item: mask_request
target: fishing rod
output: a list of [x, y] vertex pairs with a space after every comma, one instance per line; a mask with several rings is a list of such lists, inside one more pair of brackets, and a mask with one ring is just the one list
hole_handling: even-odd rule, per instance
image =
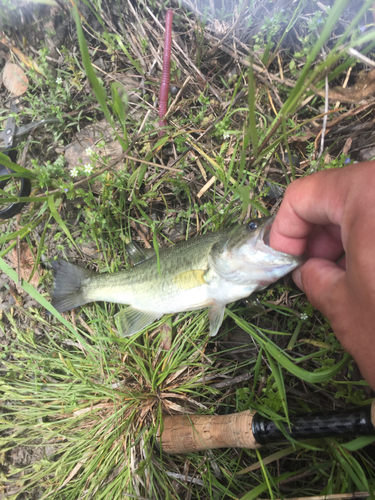
[[256, 449], [266, 444], [271, 444], [286, 441], [288, 436], [294, 439], [308, 439], [332, 437], [375, 435], [375, 400], [372, 404], [343, 411], [308, 413], [289, 418], [290, 426], [282, 422], [276, 423], [256, 412], [249, 410], [234, 414], [217, 416], [201, 415], [185, 415], [164, 417], [162, 431], [159, 437], [159, 444], [164, 452], [176, 454], [181, 454], [211, 449], [230, 447]]

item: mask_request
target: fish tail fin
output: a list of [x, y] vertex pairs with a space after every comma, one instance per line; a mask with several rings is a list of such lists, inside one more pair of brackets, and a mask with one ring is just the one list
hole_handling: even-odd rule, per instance
[[79, 267], [66, 261], [60, 260], [51, 262], [54, 274], [54, 286], [52, 296], [52, 305], [60, 312], [72, 309], [91, 301], [85, 297], [85, 292], [83, 284], [83, 281], [89, 277], [95, 274], [93, 271]]

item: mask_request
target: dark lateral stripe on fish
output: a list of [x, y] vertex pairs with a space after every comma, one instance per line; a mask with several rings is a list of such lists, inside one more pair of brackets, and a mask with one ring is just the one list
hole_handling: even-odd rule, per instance
[[51, 261], [54, 274], [54, 284], [52, 304], [60, 313], [77, 307], [86, 303], [87, 301], [84, 296], [84, 290], [82, 286], [82, 282], [89, 277], [94, 275], [95, 272], [80, 267], [63, 260]]

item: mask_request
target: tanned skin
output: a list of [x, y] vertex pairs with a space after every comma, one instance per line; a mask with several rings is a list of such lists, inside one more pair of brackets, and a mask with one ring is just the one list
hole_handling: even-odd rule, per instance
[[[375, 161], [352, 165], [344, 168], [327, 170], [293, 182], [289, 186], [271, 230], [270, 239], [271, 248], [296, 255], [307, 253], [308, 260], [298, 269], [293, 272], [293, 278], [297, 286], [305, 292], [310, 302], [328, 318], [337, 337], [345, 349], [352, 355], [369, 385], [375, 390]], [[345, 256], [337, 265], [336, 263], [345, 251]]]

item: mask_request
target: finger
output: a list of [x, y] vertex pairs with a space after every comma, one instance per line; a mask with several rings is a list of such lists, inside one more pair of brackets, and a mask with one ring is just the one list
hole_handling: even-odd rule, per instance
[[346, 256], [344, 256], [337, 264], [339, 267], [345, 271], [346, 269]]
[[340, 226], [347, 193], [351, 185], [351, 178], [343, 172], [347, 169], [334, 169], [314, 174], [293, 182], [286, 191], [283, 202], [271, 228], [270, 241], [271, 247], [277, 250], [300, 255], [306, 250], [308, 237], [316, 224], [323, 225], [331, 224]]
[[298, 269], [293, 272], [293, 279], [298, 287], [305, 292], [311, 304], [318, 309], [330, 320], [334, 319], [339, 313], [338, 308], [342, 309], [342, 305], [346, 298], [345, 271], [333, 262], [325, 259], [311, 258]]
[[341, 227], [330, 224], [331, 225], [319, 226], [315, 226], [307, 242], [307, 254], [309, 258], [315, 257], [333, 261], [337, 261], [342, 256], [344, 252], [343, 244], [341, 240]]

